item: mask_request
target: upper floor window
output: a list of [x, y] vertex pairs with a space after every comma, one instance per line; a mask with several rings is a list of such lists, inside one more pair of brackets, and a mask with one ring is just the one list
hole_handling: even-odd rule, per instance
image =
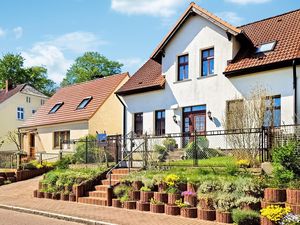
[[29, 103], [31, 102], [31, 98], [27, 96], [26, 98], [26, 102]]
[[92, 99], [91, 95], [90, 97], [88, 97], [82, 100], [80, 104], [78, 105], [77, 109], [81, 109], [85, 108]]
[[201, 67], [202, 71], [201, 75], [204, 77], [215, 74], [214, 73], [214, 48], [210, 48], [202, 51], [201, 63]]
[[265, 105], [266, 109], [264, 117], [264, 126], [268, 127], [271, 126], [277, 127], [281, 125], [281, 97], [279, 96], [269, 96], [271, 97], [267, 97], [265, 101]]
[[45, 104], [45, 100], [43, 99], [41, 99], [41, 105], [44, 105]]
[[276, 41], [272, 41], [274, 42], [265, 43], [258, 46], [256, 50], [256, 53], [259, 53], [266, 52], [274, 50], [276, 43]]
[[56, 113], [58, 110], [63, 104], [63, 102], [58, 102], [60, 103], [55, 104], [51, 110], [50, 110], [49, 114]]
[[143, 113], [135, 113], [134, 116], [134, 130], [135, 134], [139, 136], [143, 134]]
[[24, 120], [24, 108], [22, 107], [17, 107], [17, 119], [20, 120]]
[[188, 68], [189, 64], [188, 59], [188, 54], [180, 56], [178, 56], [178, 81], [179, 81], [183, 80], [188, 79]]
[[155, 112], [155, 135], [160, 136], [160, 135], [164, 135], [165, 133], [165, 110], [160, 110]]

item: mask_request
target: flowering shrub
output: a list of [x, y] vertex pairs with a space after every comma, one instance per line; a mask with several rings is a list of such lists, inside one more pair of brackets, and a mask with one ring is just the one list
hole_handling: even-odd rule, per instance
[[170, 174], [166, 176], [165, 179], [165, 183], [169, 186], [175, 186], [176, 182], [178, 182], [180, 178], [179, 177], [178, 175], [174, 174]]
[[287, 213], [289, 214], [285, 215], [279, 223], [279, 225], [299, 225], [300, 223], [300, 216], [296, 215], [292, 213]]
[[185, 191], [180, 194], [183, 196], [196, 196], [196, 193], [191, 191]]
[[176, 205], [181, 208], [187, 208], [192, 207], [187, 203], [182, 201], [182, 199], [177, 200], [175, 201], [175, 205]]
[[250, 167], [250, 161], [246, 159], [242, 159], [238, 161], [237, 160], [237, 165], [241, 168], [246, 168]]
[[261, 210], [261, 215], [265, 217], [271, 221], [276, 222], [278, 222], [282, 220], [285, 216], [291, 212], [291, 208], [289, 207], [284, 208], [280, 206], [275, 205], [271, 205]]

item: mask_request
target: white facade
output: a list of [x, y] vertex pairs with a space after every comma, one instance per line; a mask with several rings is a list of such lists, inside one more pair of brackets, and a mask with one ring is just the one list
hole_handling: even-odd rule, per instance
[[[149, 134], [155, 134], [155, 110], [165, 110], [166, 113], [165, 124], [166, 133], [178, 133], [183, 131], [182, 123], [183, 107], [202, 105], [206, 105], [206, 111], [211, 111], [214, 121], [206, 119], [206, 131], [224, 129], [221, 122], [224, 121], [226, 106], [226, 101], [238, 98], [243, 98], [250, 94], [251, 90], [258, 86], [266, 88], [269, 95], [281, 95], [281, 124], [292, 124], [294, 116], [294, 104], [293, 75], [292, 66], [278, 69], [238, 76], [234, 78], [227, 78], [223, 73], [227, 65], [227, 60], [232, 60], [239, 49], [239, 44], [233, 36], [231, 40], [229, 40], [225, 31], [207, 20], [199, 16], [194, 16], [187, 20], [165, 48], [165, 55], [162, 59], [162, 73], [166, 79], [165, 89], [138, 94], [123, 96], [123, 99], [127, 107], [126, 128], [126, 134], [134, 130], [134, 113], [143, 113], [143, 132]], [[214, 47], [214, 75], [206, 77], [201, 77], [201, 50]], [[189, 54], [189, 80], [177, 81], [177, 63], [178, 55]], [[300, 94], [298, 90], [298, 113], [300, 110]], [[173, 115], [177, 116], [178, 124], [173, 121]], [[300, 68], [298, 65], [297, 70], [298, 77], [300, 74]]]

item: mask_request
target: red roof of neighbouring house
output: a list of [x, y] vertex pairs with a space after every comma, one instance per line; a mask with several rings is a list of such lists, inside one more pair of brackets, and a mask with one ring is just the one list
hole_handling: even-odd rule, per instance
[[[246, 48], [243, 46], [233, 60], [227, 67], [224, 74], [238, 74], [244, 71], [246, 72], [251, 68], [255, 68], [280, 63], [288, 62], [294, 59], [300, 58], [300, 9], [283, 14], [245, 25], [240, 27], [250, 39], [255, 47], [251, 48]], [[256, 47], [267, 42], [277, 41], [274, 50], [268, 52], [255, 54]]]
[[[122, 73], [82, 83], [76, 84], [59, 89], [37, 112], [22, 125], [22, 128], [28, 127], [32, 127], [55, 124], [79, 121], [89, 120], [107, 99], [116, 89], [126, 77], [130, 75], [127, 73]], [[83, 109], [77, 110], [78, 105], [87, 97], [92, 97], [92, 98], [88, 105]], [[50, 110], [54, 107], [54, 105], [63, 101], [63, 105], [58, 109], [56, 113], [49, 114]]]
[[162, 89], [164, 88], [165, 80], [161, 73], [161, 64], [157, 62], [152, 59], [149, 59], [124, 85], [115, 93], [121, 95], [126, 95], [130, 94], [143, 92], [153, 90], [157, 90]]

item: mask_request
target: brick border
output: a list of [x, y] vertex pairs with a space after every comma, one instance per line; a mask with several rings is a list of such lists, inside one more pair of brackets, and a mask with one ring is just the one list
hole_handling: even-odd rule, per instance
[[0, 208], [2, 209], [25, 213], [30, 214], [38, 215], [50, 218], [67, 221], [80, 223], [90, 225], [116, 225], [116, 224], [93, 220], [87, 219], [71, 216], [61, 214], [53, 213], [45, 211], [41, 211], [32, 209], [25, 208], [12, 206], [8, 205], [0, 204]]

